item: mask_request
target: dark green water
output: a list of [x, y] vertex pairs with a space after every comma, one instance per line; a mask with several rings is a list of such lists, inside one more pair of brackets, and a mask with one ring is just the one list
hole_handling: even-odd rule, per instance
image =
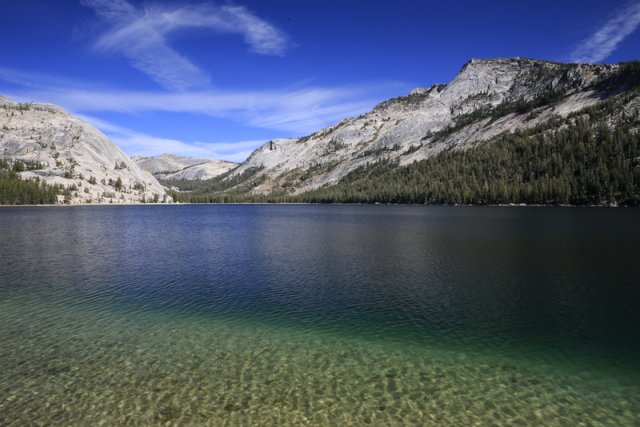
[[22, 208], [0, 210], [0, 425], [468, 425], [640, 425], [640, 210], [614, 209], [492, 208], [447, 208], [404, 206], [142, 206], [130, 207]]

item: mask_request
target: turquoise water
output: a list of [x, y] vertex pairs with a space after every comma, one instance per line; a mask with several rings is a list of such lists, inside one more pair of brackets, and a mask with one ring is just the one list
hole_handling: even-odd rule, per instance
[[142, 206], [0, 209], [0, 425], [640, 425], [640, 295], [637, 248], [640, 235], [640, 212], [631, 210], [524, 208], [445, 208], [398, 206]]

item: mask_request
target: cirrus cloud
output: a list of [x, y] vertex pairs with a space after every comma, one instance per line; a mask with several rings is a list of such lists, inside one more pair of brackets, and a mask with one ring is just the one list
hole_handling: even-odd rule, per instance
[[127, 153], [146, 157], [155, 156], [165, 153], [190, 157], [197, 157], [239, 162], [243, 161], [258, 147], [263, 144], [265, 140], [259, 140], [211, 142], [193, 141], [187, 142], [170, 138], [159, 137], [118, 125], [94, 116], [80, 115], [78, 116], [102, 131], [118, 146]]
[[363, 84], [326, 87], [302, 85], [266, 90], [226, 89], [222, 90], [156, 91], [143, 91], [116, 89], [97, 83], [74, 80], [16, 69], [0, 67], [0, 93], [21, 102], [47, 102], [61, 106], [73, 113], [82, 115], [108, 135], [129, 154], [146, 155], [160, 154], [166, 152], [183, 155], [211, 156], [236, 161], [244, 159], [261, 142], [240, 136], [239, 141], [210, 142], [182, 141], [150, 135], [102, 120], [100, 116], [114, 113], [128, 115], [164, 113], [185, 114], [222, 119], [252, 127], [281, 132], [283, 137], [308, 134], [343, 119], [369, 111], [376, 104], [383, 100], [407, 91], [411, 86], [401, 82], [372, 82]]
[[218, 6], [212, 3], [174, 7], [155, 5], [137, 8], [125, 0], [82, 0], [82, 4], [91, 8], [108, 25], [108, 29], [97, 39], [94, 46], [98, 51], [120, 53], [129, 59], [133, 67], [146, 74], [158, 84], [171, 90], [184, 90], [189, 88], [206, 86], [210, 81], [209, 74], [197, 66], [170, 46], [168, 38], [179, 30], [190, 29], [205, 29], [220, 33], [242, 35], [251, 52], [264, 55], [283, 55], [289, 43], [287, 37], [278, 29], [268, 22], [258, 17], [245, 7], [232, 5]]
[[593, 63], [602, 61], [611, 55], [620, 43], [635, 31], [640, 25], [640, 2], [634, 1], [621, 8], [592, 35], [580, 43], [578, 47], [572, 52], [571, 59], [573, 62], [586, 63]]

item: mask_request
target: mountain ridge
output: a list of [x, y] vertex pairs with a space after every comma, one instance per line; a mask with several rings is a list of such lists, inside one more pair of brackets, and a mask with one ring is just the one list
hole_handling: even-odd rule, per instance
[[165, 153], [158, 156], [142, 157], [144, 156], [132, 156], [132, 159], [139, 167], [155, 176], [157, 179], [170, 181], [175, 180], [200, 180], [209, 179], [225, 173], [238, 166], [238, 164], [233, 162], [228, 161], [204, 158], [196, 158], [176, 155], [168, 153]]
[[639, 102], [636, 89], [640, 83], [640, 68], [637, 63], [615, 64], [570, 64], [516, 57], [517, 58], [475, 59], [466, 62], [450, 83], [415, 89], [407, 95], [381, 102], [369, 112], [353, 118], [346, 119], [304, 137], [268, 141], [252, 153], [247, 160], [221, 179], [235, 184], [227, 189], [223, 182], [214, 185], [219, 196], [229, 192], [236, 194], [245, 192], [247, 198], [274, 195], [293, 197], [337, 184], [349, 174], [361, 168], [384, 161], [394, 161], [402, 168], [449, 150], [466, 150], [501, 136], [534, 129], [553, 120], [565, 118], [628, 92], [635, 93], [624, 106], [616, 106], [615, 115], [637, 110]]

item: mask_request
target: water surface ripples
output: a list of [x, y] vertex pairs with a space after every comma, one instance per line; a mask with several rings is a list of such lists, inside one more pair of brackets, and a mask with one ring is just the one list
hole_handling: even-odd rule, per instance
[[0, 209], [0, 343], [0, 424], [215, 425], [474, 425], [638, 425], [640, 421], [640, 290], [637, 284], [637, 243], [640, 239], [639, 213], [633, 210], [521, 208], [434, 208], [411, 206], [144, 206]]

